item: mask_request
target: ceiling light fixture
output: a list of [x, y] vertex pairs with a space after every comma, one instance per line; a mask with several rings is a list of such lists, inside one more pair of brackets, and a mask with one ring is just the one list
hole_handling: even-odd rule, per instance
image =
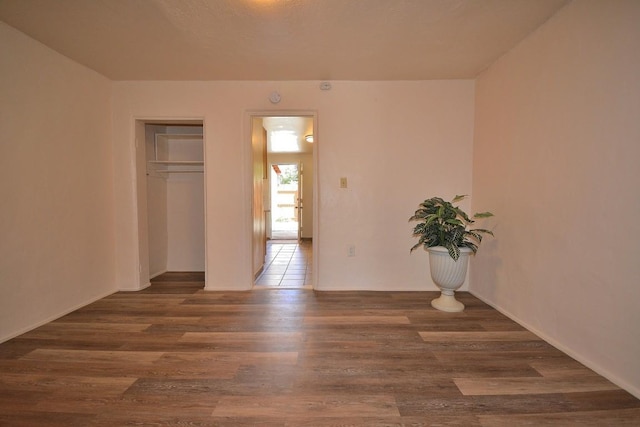
[[304, 136], [305, 141], [309, 143], [313, 143], [314, 141], [314, 136], [311, 134]]

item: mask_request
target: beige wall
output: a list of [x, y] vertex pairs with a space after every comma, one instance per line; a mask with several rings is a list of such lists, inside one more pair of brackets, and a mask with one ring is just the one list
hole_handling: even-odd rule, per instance
[[115, 291], [115, 255], [113, 206], [110, 83], [107, 79], [54, 52], [4, 24], [0, 23], [0, 195], [1, 205], [0, 211], [0, 342]]
[[[114, 82], [114, 130], [115, 154], [118, 283], [121, 289], [136, 289], [138, 265], [135, 203], [135, 182], [132, 165], [134, 119], [138, 117], [172, 118], [204, 117], [206, 141], [207, 289], [248, 289], [252, 286], [251, 245], [252, 220], [251, 215], [251, 156], [249, 111], [277, 111], [290, 113], [315, 111], [318, 118], [318, 168], [315, 172], [318, 189], [318, 251], [318, 289], [436, 289], [428, 277], [427, 254], [408, 254], [413, 241], [407, 220], [421, 201], [432, 195], [450, 196], [471, 191], [474, 81], [429, 81], [425, 82], [334, 82], [332, 91], [321, 91], [317, 82]], [[278, 89], [283, 99], [277, 106], [270, 104], [268, 95]], [[339, 177], [348, 177], [349, 189], [339, 189]], [[347, 246], [356, 245], [356, 257], [347, 257]]]
[[496, 239], [485, 242], [472, 266], [470, 290], [562, 349], [640, 397], [640, 264], [637, 259], [640, 249], [640, 97], [640, 1], [583, 1], [570, 3], [533, 35], [487, 70], [477, 81], [473, 189], [475, 207], [494, 210]]

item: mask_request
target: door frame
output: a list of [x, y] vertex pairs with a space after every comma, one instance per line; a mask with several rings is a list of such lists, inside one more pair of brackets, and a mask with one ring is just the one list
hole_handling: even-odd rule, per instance
[[[311, 279], [312, 288], [318, 287], [319, 267], [319, 185], [318, 181], [319, 171], [318, 149], [319, 136], [318, 115], [316, 110], [249, 110], [245, 112], [244, 137], [244, 151], [245, 155], [243, 179], [247, 190], [245, 201], [248, 205], [246, 209], [246, 227], [245, 240], [249, 253], [253, 255], [253, 219], [254, 210], [253, 205], [253, 154], [251, 137], [253, 119], [267, 117], [305, 117], [312, 118], [314, 139], [312, 156], [313, 170], [313, 180], [312, 187], [313, 191], [312, 228], [312, 257], [313, 267]], [[251, 279], [251, 287], [253, 287], [254, 277], [252, 269], [254, 259], [250, 259], [248, 266], [248, 275]]]
[[208, 261], [207, 252], [208, 248], [207, 217], [207, 167], [206, 154], [207, 124], [204, 117], [169, 117], [147, 116], [133, 116], [132, 121], [134, 161], [132, 164], [133, 174], [135, 178], [133, 186], [135, 203], [134, 204], [135, 213], [134, 217], [136, 234], [134, 238], [137, 246], [136, 257], [135, 261], [138, 265], [138, 291], [150, 286], [148, 231], [147, 190], [147, 165], [145, 124], [169, 125], [176, 125], [201, 124], [203, 128], [203, 180], [204, 202], [204, 255], [205, 261], [204, 265], [205, 281], [204, 287], [206, 290], [208, 277]]

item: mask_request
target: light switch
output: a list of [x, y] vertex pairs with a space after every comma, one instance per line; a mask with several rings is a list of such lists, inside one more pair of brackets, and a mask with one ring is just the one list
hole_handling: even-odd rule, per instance
[[341, 177], [340, 180], [340, 188], [346, 188], [348, 187], [347, 182], [347, 178], [345, 177]]

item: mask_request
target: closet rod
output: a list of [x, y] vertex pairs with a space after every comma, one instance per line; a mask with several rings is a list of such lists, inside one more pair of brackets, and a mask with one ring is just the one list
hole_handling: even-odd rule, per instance
[[161, 171], [157, 170], [159, 171], [148, 172], [147, 175], [157, 174], [166, 173], [202, 173], [205, 171], [193, 170], [173, 170], [167, 171], [169, 170], [163, 171]]

